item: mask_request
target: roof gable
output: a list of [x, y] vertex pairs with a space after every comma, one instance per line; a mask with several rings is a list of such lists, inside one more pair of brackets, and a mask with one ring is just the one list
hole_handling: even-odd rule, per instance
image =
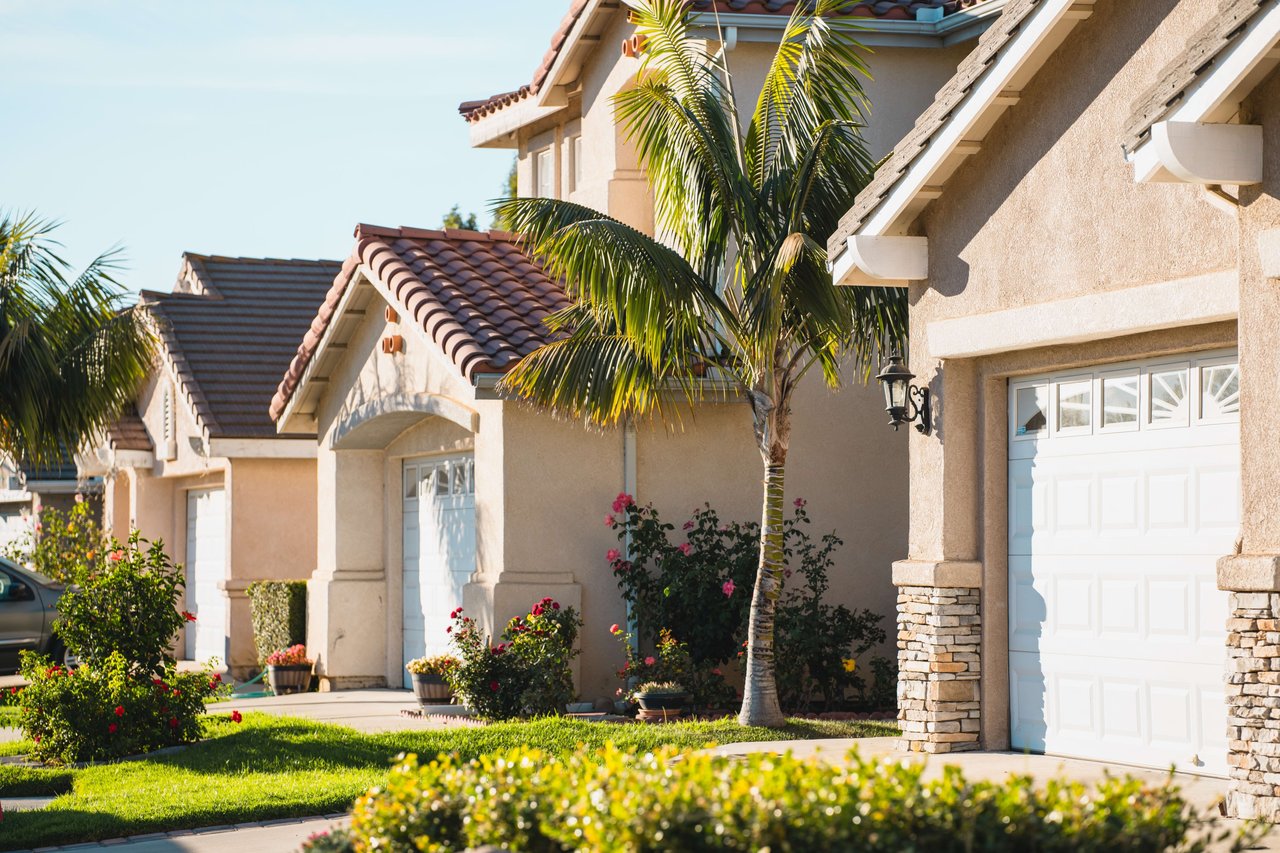
[[170, 294], [143, 290], [140, 300], [155, 322], [164, 353], [197, 420], [210, 437], [273, 437], [277, 435], [267, 409], [278, 379], [340, 266], [337, 261], [284, 260], [206, 256], [186, 253], [178, 283]]
[[277, 388], [269, 412], [279, 424], [307, 382], [309, 372], [341, 316], [354, 283], [362, 273], [393, 305], [399, 306], [470, 383], [480, 375], [505, 373], [521, 358], [555, 338], [544, 322], [549, 315], [570, 305], [564, 290], [524, 253], [514, 236], [505, 232], [388, 228], [363, 224], [356, 227], [356, 246], [329, 290]]

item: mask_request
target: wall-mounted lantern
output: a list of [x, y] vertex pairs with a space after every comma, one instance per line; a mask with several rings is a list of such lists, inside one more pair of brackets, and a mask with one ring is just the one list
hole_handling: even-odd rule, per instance
[[901, 356], [895, 352], [890, 355], [888, 363], [883, 366], [876, 378], [883, 385], [887, 411], [891, 419], [889, 423], [896, 432], [901, 424], [916, 422], [915, 426], [918, 432], [928, 436], [931, 432], [930, 391], [926, 388], [914, 386], [910, 383], [915, 377], [906, 367]]

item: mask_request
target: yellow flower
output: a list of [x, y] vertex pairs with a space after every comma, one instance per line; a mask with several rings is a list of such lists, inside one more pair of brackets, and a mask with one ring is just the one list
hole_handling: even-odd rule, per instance
[[851, 673], [855, 671], [857, 663], [855, 659], [843, 659], [843, 664], [845, 672]]

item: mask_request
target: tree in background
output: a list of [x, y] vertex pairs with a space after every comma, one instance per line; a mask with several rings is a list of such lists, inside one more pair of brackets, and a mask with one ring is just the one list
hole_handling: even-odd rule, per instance
[[442, 224], [444, 228], [477, 231], [479, 230], [477, 218], [476, 214], [473, 212], [464, 217], [461, 212], [460, 205], [455, 204], [448, 213], [445, 214]]
[[518, 198], [518, 156], [513, 158], [509, 173], [503, 183], [502, 193], [495, 208], [492, 226], [494, 229], [510, 231], [513, 227], [509, 216], [505, 214], [503, 204]]
[[563, 201], [531, 197], [500, 203], [498, 210], [552, 275], [562, 280], [574, 304], [551, 321], [565, 336], [525, 357], [502, 381], [503, 390], [565, 415], [604, 425], [652, 413], [666, 414], [671, 397], [691, 405], [704, 395], [704, 374], [731, 381], [749, 405], [765, 476], [759, 553], [750, 608], [745, 693], [739, 719], [745, 725], [782, 726], [774, 666], [774, 625], [785, 565], [784, 476], [790, 443], [793, 393], [804, 376], [815, 367], [832, 387], [840, 385], [842, 368], [858, 370], [866, 381], [881, 353], [904, 342], [908, 307], [903, 291], [885, 288], [834, 288], [827, 266], [826, 242], [875, 169], [862, 137], [864, 64], [848, 20], [831, 17], [843, 0], [796, 3], [750, 119], [744, 122], [737, 111], [727, 54], [708, 55], [704, 41], [689, 34], [687, 0], [642, 0], [631, 11], [646, 48], [637, 84], [615, 96], [617, 117], [640, 156], [653, 191], [659, 241], [595, 210]]
[[73, 278], [69, 265], [54, 252], [55, 242], [49, 237], [57, 225], [29, 214], [16, 217], [0, 216], [0, 450], [25, 464], [49, 464], [63, 459], [68, 448], [77, 448], [107, 427], [131, 400], [151, 367], [155, 339], [140, 310], [124, 307], [125, 292], [111, 275], [119, 268], [117, 252], [103, 253]]

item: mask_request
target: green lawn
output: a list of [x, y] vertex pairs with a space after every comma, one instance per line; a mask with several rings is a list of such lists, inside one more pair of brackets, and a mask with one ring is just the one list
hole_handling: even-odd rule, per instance
[[480, 727], [365, 735], [343, 727], [250, 713], [239, 726], [220, 716], [212, 719], [208, 739], [178, 753], [149, 760], [96, 766], [68, 773], [60, 770], [21, 771], [0, 766], [0, 795], [14, 796], [40, 790], [69, 790], [44, 811], [7, 813], [0, 836], [0, 850], [81, 842], [158, 831], [345, 811], [360, 793], [383, 780], [389, 764], [399, 752], [413, 752], [425, 757], [449, 751], [466, 758], [519, 745], [530, 745], [557, 752], [569, 752], [579, 744], [597, 745], [609, 741], [646, 750], [666, 743], [695, 748], [712, 743], [834, 737], [882, 736], [897, 733], [892, 724], [798, 721], [781, 730], [739, 727], [733, 720], [655, 725], [614, 725], [554, 719]]

